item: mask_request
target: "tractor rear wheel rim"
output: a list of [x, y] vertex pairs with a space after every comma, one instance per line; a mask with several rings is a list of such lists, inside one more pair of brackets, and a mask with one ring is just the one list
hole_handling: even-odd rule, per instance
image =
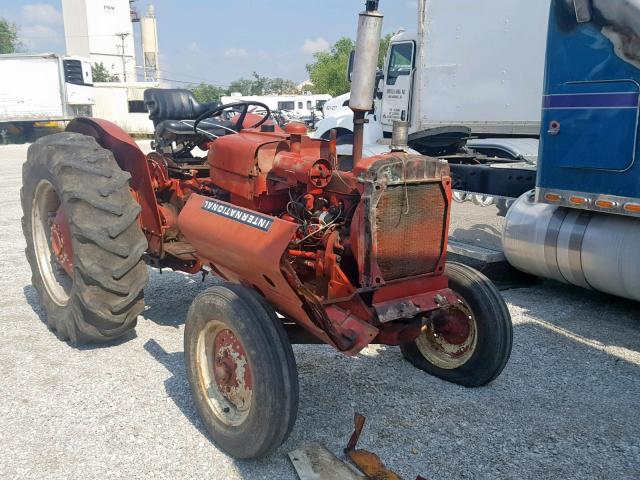
[[[61, 238], [55, 222], [56, 217], [60, 217], [61, 202], [52, 184], [46, 180], [41, 180], [36, 187], [33, 199], [31, 220], [33, 245], [38, 269], [48, 296], [59, 306], [66, 306], [69, 301], [73, 280], [63, 267], [52, 246], [52, 237]], [[68, 243], [72, 240], [67, 238]]]
[[436, 313], [429, 323], [423, 328], [423, 332], [416, 340], [416, 346], [425, 359], [437, 367], [447, 370], [452, 370], [460, 367], [467, 363], [474, 354], [477, 344], [477, 327], [476, 320], [472, 312], [465, 302], [461, 299], [459, 303], [446, 310]]
[[215, 320], [210, 320], [198, 336], [196, 354], [198, 374], [203, 395], [212, 413], [222, 422], [230, 426], [237, 426], [243, 423], [250, 413], [253, 394], [253, 380], [252, 373], [245, 350], [235, 333], [223, 323]]

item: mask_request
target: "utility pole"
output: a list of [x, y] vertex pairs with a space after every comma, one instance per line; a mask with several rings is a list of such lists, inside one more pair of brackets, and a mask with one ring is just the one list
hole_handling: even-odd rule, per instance
[[121, 45], [120, 43], [119, 47], [121, 50], [121, 57], [122, 61], [123, 75], [124, 83], [128, 82], [127, 81], [126, 61], [126, 57], [125, 52], [126, 54], [125, 45], [125, 39], [131, 34], [124, 32], [126, 33], [122, 33], [114, 34], [121, 39]]

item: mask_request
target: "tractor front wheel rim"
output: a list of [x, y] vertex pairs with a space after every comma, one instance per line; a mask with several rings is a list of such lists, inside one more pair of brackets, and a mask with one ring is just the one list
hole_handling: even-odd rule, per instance
[[252, 373], [244, 347], [234, 332], [221, 322], [212, 319], [199, 334], [197, 342], [197, 367], [201, 389], [211, 412], [223, 423], [230, 426], [238, 426], [246, 420], [250, 412], [253, 394], [253, 382]]
[[476, 320], [472, 312], [464, 301], [460, 300], [458, 304], [447, 309], [436, 313], [423, 328], [421, 335], [416, 340], [416, 346], [427, 361], [439, 368], [450, 370], [456, 369], [467, 363], [474, 354], [477, 344], [477, 327]]
[[69, 243], [64, 250], [70, 252], [71, 239], [66, 230], [62, 233], [57, 219], [66, 218], [61, 209], [61, 202], [52, 184], [46, 180], [42, 180], [36, 187], [33, 199], [31, 220], [33, 247], [37, 263], [38, 270], [48, 296], [59, 306], [64, 306], [68, 304], [73, 283], [73, 277], [67, 272], [70, 264], [72, 269], [72, 258], [68, 258], [61, 264], [59, 248], [64, 240]]

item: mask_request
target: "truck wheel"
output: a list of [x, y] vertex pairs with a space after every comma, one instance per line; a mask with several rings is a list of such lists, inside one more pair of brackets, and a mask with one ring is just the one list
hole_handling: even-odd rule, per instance
[[445, 380], [468, 387], [477, 387], [485, 385], [497, 378], [507, 364], [512, 349], [512, 324], [508, 309], [501, 295], [492, 282], [479, 272], [465, 265], [451, 262], [447, 264], [446, 273], [449, 279], [449, 286], [460, 299], [459, 304], [436, 314], [432, 317], [419, 337], [414, 341], [400, 347], [405, 358], [418, 368]]
[[298, 404], [298, 380], [294, 355], [285, 331], [271, 306], [256, 293], [242, 286], [225, 284], [208, 289], [199, 295], [190, 307], [185, 328], [185, 360], [188, 379], [197, 410], [212, 439], [221, 449], [234, 458], [243, 459], [263, 457], [281, 445], [288, 436], [296, 420]]
[[100, 147], [92, 137], [71, 133], [59, 133], [42, 138], [29, 148], [27, 160], [23, 167], [23, 184], [21, 192], [23, 232], [26, 240], [26, 256], [32, 271], [32, 281], [46, 314], [48, 326], [62, 339], [77, 343], [105, 342], [119, 337], [135, 327], [137, 318], [144, 308], [143, 293], [148, 277], [146, 266], [141, 259], [147, 247], [146, 239], [137, 222], [140, 207], [132, 198], [129, 188], [130, 175], [119, 168], [111, 152]]

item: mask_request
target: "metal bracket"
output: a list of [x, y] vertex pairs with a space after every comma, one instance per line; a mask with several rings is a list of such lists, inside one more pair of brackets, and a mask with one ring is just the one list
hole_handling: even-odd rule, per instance
[[592, 4], [591, 0], [573, 0], [576, 15], [576, 19], [578, 23], [587, 23], [591, 22], [592, 18]]

